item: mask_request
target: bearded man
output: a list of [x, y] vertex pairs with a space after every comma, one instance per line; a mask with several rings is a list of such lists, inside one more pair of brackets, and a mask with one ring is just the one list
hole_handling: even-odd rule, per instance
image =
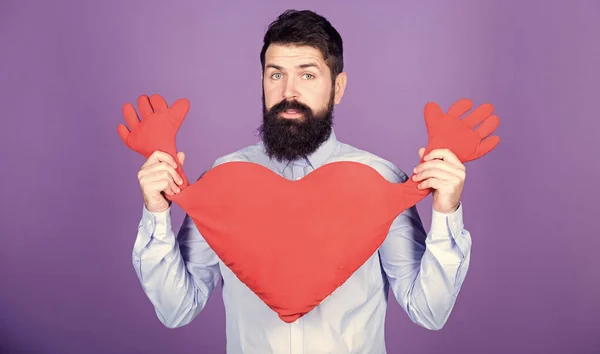
[[[431, 151], [425, 162], [416, 167], [414, 177], [422, 187], [433, 189], [432, 223], [429, 232], [425, 231], [415, 206], [408, 209], [394, 219], [384, 243], [345, 283], [313, 310], [292, 323], [285, 323], [224, 265], [207, 243], [188, 214], [176, 236], [171, 225], [170, 204], [164, 196], [177, 194], [182, 180], [175, 170], [177, 165], [170, 155], [157, 151], [146, 161], [138, 175], [144, 198], [143, 213], [133, 252], [135, 270], [161, 322], [169, 328], [181, 327], [189, 323], [200, 314], [217, 285], [221, 281], [226, 315], [227, 353], [385, 353], [384, 327], [389, 290], [413, 322], [428, 329], [437, 330], [444, 326], [453, 307], [468, 269], [471, 247], [471, 234], [464, 229], [460, 199], [465, 178], [465, 167], [453, 153], [445, 149]], [[288, 180], [298, 180], [322, 166], [337, 161], [355, 161], [370, 166], [392, 183], [404, 183], [408, 175], [385, 159], [339, 141], [333, 129], [333, 107], [341, 102], [347, 82], [347, 75], [344, 71], [342, 38], [328, 20], [314, 12], [287, 10], [269, 26], [260, 55], [263, 74], [262, 81], [263, 121], [259, 128], [261, 141], [217, 159], [212, 167], [232, 161], [244, 161], [260, 164]], [[146, 104], [151, 104], [151, 97], [141, 96]], [[185, 156], [180, 152], [177, 156], [182, 164]]]

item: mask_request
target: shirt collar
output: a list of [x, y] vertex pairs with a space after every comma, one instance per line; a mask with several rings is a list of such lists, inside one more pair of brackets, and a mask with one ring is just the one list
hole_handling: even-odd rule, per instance
[[[305, 158], [301, 158], [298, 160], [305, 164], [309, 164], [313, 169], [316, 169], [324, 164], [334, 151], [337, 144], [337, 138], [333, 129], [328, 139], [320, 145], [318, 149], [314, 152]], [[277, 170], [281, 173], [294, 161], [279, 161], [272, 159], [272, 163], [276, 166]]]

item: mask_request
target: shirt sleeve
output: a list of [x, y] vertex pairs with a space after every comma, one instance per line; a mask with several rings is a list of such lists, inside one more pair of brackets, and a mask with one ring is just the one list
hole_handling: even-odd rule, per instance
[[144, 205], [132, 254], [133, 266], [144, 291], [154, 308], [160, 321], [168, 328], [180, 327], [190, 323], [204, 308], [209, 297], [215, 288], [221, 276], [217, 256], [208, 245], [189, 216], [185, 214], [184, 221], [176, 237], [171, 224], [171, 208], [159, 213], [149, 212]]
[[[427, 329], [438, 330], [444, 326], [452, 310], [461, 287], [465, 279], [469, 267], [471, 247], [471, 234], [464, 228], [463, 217], [463, 205], [461, 201], [457, 210], [450, 214], [439, 213], [433, 207], [430, 232], [426, 233], [415, 206], [407, 209], [394, 220], [387, 236], [379, 251], [382, 267], [386, 275], [395, 298], [413, 322]], [[403, 182], [408, 178], [401, 173], [396, 182]]]

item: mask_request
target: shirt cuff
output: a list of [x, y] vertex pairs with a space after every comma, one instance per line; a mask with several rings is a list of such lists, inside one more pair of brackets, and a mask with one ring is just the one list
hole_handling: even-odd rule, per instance
[[169, 237], [172, 233], [171, 226], [171, 217], [170, 213], [171, 209], [170, 207], [164, 211], [160, 212], [152, 212], [148, 210], [144, 203], [142, 213], [142, 217], [138, 226], [138, 236], [134, 248], [138, 254], [150, 241], [153, 238], [157, 239], [164, 242], [169, 242]]
[[160, 212], [150, 212], [144, 204], [143, 209], [143, 220], [145, 224], [143, 226], [146, 230], [147, 233], [153, 237], [161, 240], [165, 240], [165, 238], [171, 234], [171, 206], [164, 211]]
[[435, 241], [440, 241], [453, 239], [459, 247], [463, 253], [467, 252], [470, 246], [470, 240], [465, 238], [468, 234], [464, 229], [462, 201], [461, 203], [460, 201], [458, 209], [451, 213], [441, 213], [432, 208], [432, 215], [430, 237]]

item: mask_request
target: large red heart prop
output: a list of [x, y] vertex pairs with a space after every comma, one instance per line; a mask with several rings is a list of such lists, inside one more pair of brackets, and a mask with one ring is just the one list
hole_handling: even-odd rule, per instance
[[[310, 311], [346, 281], [382, 244], [395, 217], [428, 195], [430, 191], [417, 189], [417, 183], [410, 180], [401, 184], [390, 183], [371, 167], [355, 162], [336, 162], [324, 165], [298, 181], [290, 181], [260, 165], [249, 162], [229, 162], [215, 167], [190, 186], [185, 178], [181, 193], [169, 198], [180, 206], [193, 220], [207, 242], [219, 257], [244, 283], [286, 322], [292, 322]], [[478, 158], [488, 153], [500, 142], [497, 136], [488, 137], [500, 123], [498, 117], [492, 115], [493, 107], [488, 104], [481, 105], [464, 119], [458, 119], [472, 108], [470, 100], [459, 100], [445, 115], [437, 104], [431, 103], [424, 108], [429, 141], [425, 154], [435, 148], [450, 148], [463, 163]], [[147, 158], [157, 149], [176, 156], [175, 136], [189, 108], [189, 102], [184, 99], [176, 101], [170, 109], [160, 96], [154, 95], [150, 98], [141, 95], [138, 101], [143, 120], [139, 120], [132, 105], [126, 104], [123, 111], [131, 132], [122, 123], [118, 128], [119, 134], [127, 146]], [[178, 173], [184, 177], [182, 166], [178, 164]]]

